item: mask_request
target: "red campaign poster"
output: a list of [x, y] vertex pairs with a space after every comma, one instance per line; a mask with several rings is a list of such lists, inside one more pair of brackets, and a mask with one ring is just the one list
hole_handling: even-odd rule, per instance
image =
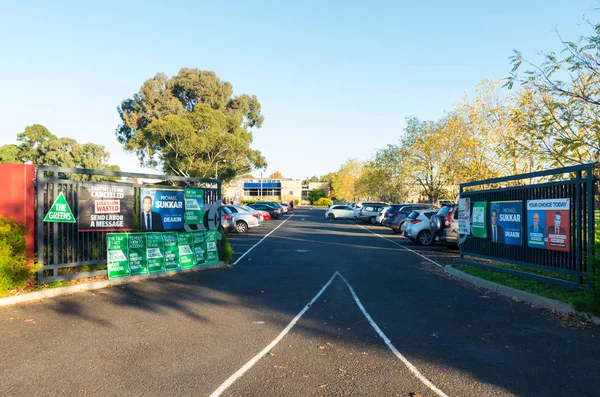
[[547, 249], [559, 251], [569, 251], [570, 233], [569, 222], [570, 224], [569, 211], [567, 210], [547, 210], [546, 213], [547, 237]]

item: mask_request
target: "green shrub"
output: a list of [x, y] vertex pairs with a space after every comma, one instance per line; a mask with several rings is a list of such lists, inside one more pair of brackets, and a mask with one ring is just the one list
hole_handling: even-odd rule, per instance
[[245, 199], [247, 200], [242, 200], [241, 203], [242, 205], [247, 204], [254, 203], [260, 201], [257, 199]]
[[227, 264], [231, 262], [233, 255], [233, 249], [228, 241], [227, 237], [225, 233], [222, 233], [221, 252], [221, 260], [225, 263]]
[[315, 189], [313, 190], [308, 192], [308, 199], [312, 204], [317, 205], [316, 203], [319, 199], [323, 197], [327, 197], [327, 194], [324, 190], [320, 189]]
[[8, 291], [18, 288], [25, 287], [29, 277], [35, 270], [29, 264], [25, 253], [27, 245], [25, 236], [26, 232], [25, 226], [17, 223], [11, 219], [0, 216], [0, 296], [6, 295]]
[[321, 206], [328, 206], [332, 204], [332, 200], [326, 197], [321, 197], [313, 203], [314, 205]]
[[299, 199], [295, 199], [294, 201], [294, 205], [296, 206], [300, 204], [300, 200]]

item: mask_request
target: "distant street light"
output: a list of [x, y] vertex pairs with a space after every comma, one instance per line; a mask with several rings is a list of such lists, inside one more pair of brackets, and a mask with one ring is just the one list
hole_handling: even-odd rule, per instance
[[221, 163], [226, 163], [226, 160], [220, 160], [215, 163], [215, 180], [219, 179], [218, 178], [218, 164]]

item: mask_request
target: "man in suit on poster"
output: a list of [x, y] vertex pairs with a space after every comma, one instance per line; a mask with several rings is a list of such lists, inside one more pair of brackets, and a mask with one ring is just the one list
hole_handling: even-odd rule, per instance
[[505, 240], [503, 227], [497, 224], [498, 220], [498, 213], [497, 209], [493, 209], [491, 215], [491, 241], [495, 243], [505, 243]]
[[557, 211], [554, 215], [554, 225], [548, 227], [547, 231], [549, 236], [550, 235], [552, 234], [557, 235], [565, 235], [567, 234], [565, 229], [560, 226], [561, 224], [562, 215], [561, 213]]
[[161, 232], [164, 231], [164, 227], [160, 213], [152, 211], [152, 196], [145, 196], [143, 200], [143, 209], [141, 223], [143, 231], [157, 231]]

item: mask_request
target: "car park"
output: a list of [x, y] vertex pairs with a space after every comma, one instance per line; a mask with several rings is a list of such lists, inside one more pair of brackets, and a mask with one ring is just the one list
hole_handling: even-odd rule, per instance
[[350, 206], [346, 205], [333, 205], [329, 207], [325, 213], [325, 217], [329, 219], [340, 219], [347, 218], [352, 219], [354, 216], [354, 210]]
[[260, 226], [262, 223], [262, 218], [258, 212], [253, 209], [247, 210], [241, 206], [231, 205], [227, 205], [222, 207], [224, 207], [231, 211], [235, 230], [239, 233], [245, 233], [250, 229], [254, 227]]
[[260, 201], [256, 203], [269, 205], [273, 207], [281, 209], [280, 210], [280, 215], [286, 214], [285, 213], [285, 211], [281, 203], [277, 202], [267, 201]]
[[372, 224], [376, 224], [376, 217], [379, 212], [384, 208], [390, 205], [386, 204], [382, 204], [366, 203], [359, 211], [358, 215], [358, 219], [364, 222], [367, 222]]
[[428, 210], [418, 210], [413, 212], [405, 219], [405, 227], [403, 235], [419, 245], [423, 245], [427, 246], [432, 244], [434, 240], [434, 235], [430, 223], [430, 218], [437, 213], [436, 211]]
[[434, 216], [430, 217], [430, 225], [431, 229], [434, 233], [435, 238], [439, 241], [449, 246], [457, 247], [459, 244], [459, 234], [458, 230], [459, 226], [458, 213], [458, 204], [447, 203], [443, 205]]

